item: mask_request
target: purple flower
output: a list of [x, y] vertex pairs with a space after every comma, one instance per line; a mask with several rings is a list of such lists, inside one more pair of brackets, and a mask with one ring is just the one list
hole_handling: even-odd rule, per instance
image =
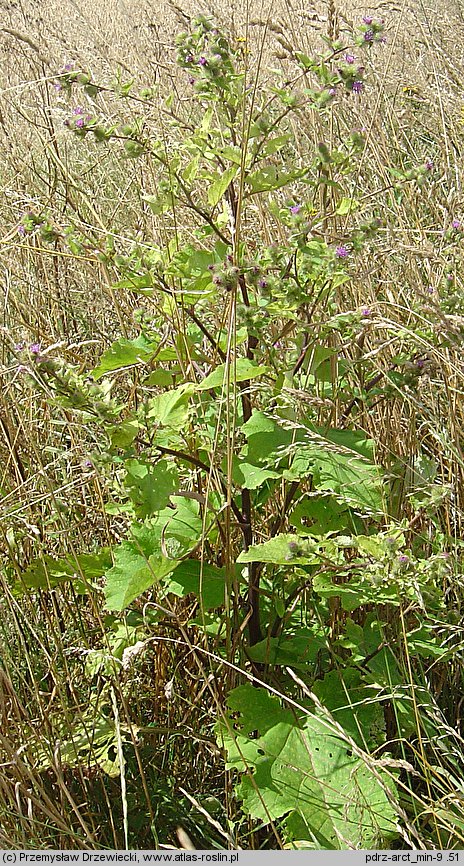
[[202, 66], [206, 66], [207, 64], [207, 59], [203, 56], [201, 56], [198, 61], [198, 65]]
[[62, 90], [62, 86], [59, 82], [55, 82], [57, 83], [54, 83], [53, 87], [55, 90], [56, 91], [60, 91]]
[[409, 561], [409, 557], [403, 554], [402, 554], [398, 557], [398, 561], [402, 564], [407, 564]]
[[364, 36], [364, 38], [363, 36], [365, 42], [372, 42], [374, 38], [374, 33], [370, 28], [369, 30], [365, 31]]
[[373, 21], [373, 17], [371, 16], [366, 16], [368, 15], [364, 16], [363, 17], [363, 22], [367, 25], [371, 25]]
[[334, 97], [336, 94], [336, 89], [335, 87], [331, 87], [328, 92], [331, 97]]
[[194, 62], [194, 58], [193, 55], [190, 54], [186, 56], [185, 61], [187, 63], [192, 63]]
[[14, 351], [19, 352], [23, 351], [25, 347], [25, 343], [24, 342], [20, 342], [14, 346]]
[[69, 62], [67, 63], [66, 63], [64, 67], [64, 71], [68, 72], [72, 70], [73, 68], [73, 64]]
[[434, 164], [432, 160], [428, 158], [427, 158], [424, 164], [424, 166], [427, 171], [431, 171], [434, 167]]
[[336, 247], [335, 253], [338, 258], [343, 259], [347, 258], [349, 254], [348, 251], [347, 247], [343, 245], [341, 245]]
[[450, 283], [453, 282], [454, 277], [452, 273], [448, 273], [446, 276], [446, 281]]
[[75, 127], [78, 128], [82, 128], [84, 125], [84, 119], [81, 117], [79, 117], [75, 122]]
[[367, 318], [368, 317], [371, 315], [371, 311], [369, 308], [365, 307], [366, 308], [362, 308], [361, 312], [362, 316]]
[[23, 225], [19, 225], [17, 229], [18, 234], [22, 237], [25, 237], [26, 233], [26, 230], [24, 226]]
[[301, 209], [301, 206], [299, 205], [295, 205], [290, 207], [290, 211], [293, 215], [297, 215]]
[[258, 286], [263, 289], [268, 287], [268, 282], [264, 279], [260, 279], [258, 283]]
[[71, 126], [70, 125], [70, 122], [68, 118], [67, 117], [64, 121], [64, 125], [67, 127]]
[[425, 360], [423, 359], [418, 359], [416, 362], [416, 366], [420, 369], [422, 369], [425, 365]]
[[84, 108], [78, 106], [73, 109], [73, 114], [76, 115], [82, 115], [84, 112]]
[[460, 229], [461, 227], [461, 222], [457, 219], [453, 219], [452, 224], [452, 228], [455, 229]]
[[345, 62], [351, 65], [352, 64], [355, 62], [355, 58], [353, 54], [347, 53], [345, 56]]
[[362, 81], [358, 80], [357, 80], [353, 82], [352, 87], [352, 92], [354, 93], [358, 93], [358, 94], [362, 92], [364, 85]]
[[195, 83], [195, 78], [193, 77], [189, 77], [188, 81], [190, 85], [194, 85]]

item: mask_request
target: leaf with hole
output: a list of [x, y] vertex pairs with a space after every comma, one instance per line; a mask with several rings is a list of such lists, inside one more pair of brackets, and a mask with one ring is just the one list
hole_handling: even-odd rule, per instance
[[315, 842], [318, 848], [327, 850], [388, 847], [388, 843], [397, 836], [396, 792], [390, 778], [377, 769], [374, 775], [368, 755], [364, 758], [353, 753], [352, 741], [333, 726], [329, 715], [306, 714], [302, 711], [281, 706], [279, 700], [263, 689], [247, 684], [234, 689], [227, 698], [228, 711], [226, 719], [216, 725], [219, 743], [227, 750], [229, 768], [239, 771], [240, 779], [236, 792], [247, 814], [266, 823], [285, 818], [289, 839], [307, 839]]

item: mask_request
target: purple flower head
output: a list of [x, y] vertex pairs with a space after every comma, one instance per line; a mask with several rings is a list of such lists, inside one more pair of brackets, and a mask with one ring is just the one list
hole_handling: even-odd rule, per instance
[[452, 222], [452, 228], [455, 229], [460, 229], [461, 227], [461, 223], [458, 219], [454, 218]]
[[14, 351], [18, 352], [22, 352], [25, 348], [25, 344], [24, 342], [20, 342], [14, 346]]
[[198, 65], [202, 66], [206, 66], [207, 64], [207, 59], [203, 56], [201, 56], [198, 61]]
[[452, 273], [448, 273], [446, 276], [446, 281], [450, 283], [453, 282], [454, 277]]
[[352, 87], [352, 92], [358, 94], [362, 92], [363, 90], [364, 85], [362, 81], [358, 80], [353, 82]]
[[434, 293], [434, 287], [430, 285], [426, 288], [427, 293], [432, 294]]
[[59, 82], [55, 82], [53, 86], [54, 90], [57, 91], [57, 92], [62, 90], [62, 86]]
[[185, 61], [187, 63], [192, 63], [194, 62], [194, 58], [192, 54], [190, 54], [186, 56]]
[[64, 67], [64, 71], [67, 72], [72, 71], [73, 67], [73, 64], [69, 62], [67, 63], [66, 63]]
[[73, 114], [76, 115], [82, 115], [84, 112], [84, 108], [80, 106], [78, 106], [73, 109]]
[[291, 214], [296, 215], [300, 212], [301, 208], [301, 206], [299, 205], [293, 205], [295, 206], [291, 206], [290, 209]]
[[365, 307], [366, 308], [362, 308], [361, 313], [364, 318], [366, 318], [370, 316], [371, 315], [371, 311], [369, 308]]
[[78, 128], [82, 128], [84, 125], [84, 119], [81, 117], [79, 117], [75, 122], [75, 126]]
[[24, 225], [19, 225], [17, 229], [18, 234], [22, 237], [25, 237], [26, 233], [26, 229], [25, 229]]
[[29, 351], [34, 355], [39, 355], [41, 350], [41, 343], [37, 342], [32, 344], [29, 347]]
[[363, 36], [365, 42], [372, 42], [374, 38], [374, 33], [370, 28], [369, 30], [365, 31], [364, 36], [364, 38]]
[[363, 16], [363, 22], [367, 25], [371, 25], [373, 21], [373, 17], [371, 16], [365, 15], [367, 16]]
[[350, 53], [347, 53], [345, 56], [345, 62], [351, 65], [352, 64], [355, 62], [355, 56]]
[[404, 565], [408, 563], [409, 562], [409, 558], [407, 555], [401, 554], [398, 558], [398, 560], [400, 563]]
[[85, 459], [84, 462], [84, 467], [87, 468], [92, 468], [93, 466], [92, 461], [89, 459]]
[[341, 245], [336, 247], [335, 253], [338, 258], [343, 259], [347, 258], [349, 254], [348, 251], [347, 247], [343, 245]]
[[189, 77], [188, 81], [190, 85], [194, 85], [195, 83], [195, 78], [193, 77]]
[[70, 122], [68, 118], [67, 117], [64, 121], [64, 125], [67, 127], [71, 126], [70, 125]]
[[428, 157], [425, 161], [424, 166], [427, 171], [429, 171], [433, 170], [434, 166], [434, 165], [433, 161], [429, 158]]
[[331, 87], [328, 92], [331, 97], [334, 97], [336, 94], [336, 89], [335, 87]]
[[416, 365], [419, 369], [423, 369], [425, 365], [425, 360], [423, 359], [419, 359], [416, 361]]
[[263, 278], [259, 280], [258, 284], [259, 288], [265, 289], [268, 285], [268, 282], [264, 279]]

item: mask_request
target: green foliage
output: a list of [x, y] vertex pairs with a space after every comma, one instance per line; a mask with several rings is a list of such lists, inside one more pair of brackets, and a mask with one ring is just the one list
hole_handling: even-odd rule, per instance
[[178, 497], [172, 497], [175, 508], [165, 508], [159, 511], [156, 518], [132, 525], [129, 538], [118, 546], [114, 553], [114, 565], [106, 574], [105, 596], [108, 609], [122, 611], [136, 598], [149, 588], [158, 584], [175, 570], [180, 561], [199, 544], [202, 536], [202, 524], [197, 503]]
[[14, 586], [17, 592], [22, 593], [28, 590], [36, 590], [41, 589], [48, 590], [67, 582], [71, 582], [75, 591], [82, 594], [89, 592], [95, 585], [95, 581], [104, 574], [111, 561], [110, 552], [106, 549], [102, 549], [94, 554], [81, 554], [65, 559], [55, 560], [51, 555], [45, 555], [33, 561], [21, 574], [21, 581]]
[[142, 362], [146, 363], [152, 359], [156, 353], [158, 343], [149, 340], [144, 334], [140, 334], [138, 338], [134, 340], [121, 339], [117, 341], [103, 354], [98, 367], [93, 370], [92, 374], [94, 379], [98, 380], [110, 372]]
[[[228, 698], [228, 713], [218, 729], [218, 736], [227, 751], [229, 768], [237, 769], [243, 776], [237, 791], [247, 813], [265, 822], [284, 818], [290, 841], [309, 840], [315, 848], [332, 850], [355, 847], [374, 848], [396, 837], [395, 789], [390, 780], [355, 754], [349, 738], [341, 736], [324, 714], [303, 713], [282, 707], [277, 699], [262, 689], [256, 689], [248, 684], [231, 691]], [[361, 706], [358, 720], [360, 725], [366, 722]], [[332, 703], [336, 705], [338, 696], [330, 691]]]
[[[55, 603], [57, 589], [90, 604], [96, 619], [103, 590], [106, 609], [103, 640], [88, 639], [77, 691], [88, 709], [71, 730], [68, 713], [60, 729], [59, 761], [71, 768], [96, 767], [111, 778], [153, 773], [171, 763], [169, 736], [131, 763], [140, 733], [153, 733], [153, 724], [120, 726], [105, 701], [107, 684], [116, 682], [129, 716], [135, 703], [129, 665], [150, 644], [168, 648], [154, 704], [178, 711], [173, 694], [178, 669], [193, 661], [198, 666], [189, 686], [216, 698], [203, 713], [199, 741], [211, 748], [211, 705], [217, 713], [215, 732], [244, 817], [274, 830], [284, 846], [326, 849], [390, 847], [401, 832], [408, 843], [429, 808], [451, 835], [462, 828], [455, 801], [447, 803], [440, 774], [456, 763], [455, 742], [446, 721], [439, 745], [434, 743], [434, 723], [441, 726], [441, 682], [434, 679], [438, 665], [453, 665], [461, 653], [460, 600], [445, 550], [458, 536], [445, 469], [432, 453], [432, 424], [424, 408], [421, 377], [439, 349], [461, 339], [457, 321], [446, 338], [443, 309], [429, 323], [423, 310], [404, 327], [367, 307], [357, 293], [385, 253], [383, 212], [427, 185], [428, 166], [389, 166], [388, 208], [361, 181], [371, 141], [358, 131], [357, 101], [369, 79], [369, 52], [382, 48], [383, 21], [366, 22], [342, 44], [330, 41], [319, 59], [292, 48], [288, 57], [302, 90], [295, 89], [287, 72], [271, 86], [252, 82], [247, 46], [221, 32], [207, 16], [198, 15], [177, 41], [178, 66], [187, 74], [190, 97], [159, 99], [151, 88], [135, 94], [133, 81], [100, 86], [87, 71], [67, 70], [59, 77], [66, 96], [80, 88], [92, 103], [92, 115], [76, 108], [66, 126], [82, 148], [106, 148], [125, 174], [138, 164], [147, 189], [136, 189], [137, 231], [107, 231], [56, 221], [47, 208], [23, 217], [20, 243], [60, 245], [109, 274], [123, 336], [112, 335], [98, 362], [68, 363], [36, 344], [15, 346], [25, 380], [65, 413], [64, 431], [78, 417], [91, 460], [83, 460], [82, 502], [94, 481], [102, 518], [89, 551], [77, 526], [66, 554], [52, 552], [65, 543], [63, 528], [51, 535], [51, 551], [30, 559], [27, 546], [19, 555], [15, 533], [7, 534], [11, 560], [5, 577], [15, 599]], [[406, 406], [408, 436], [399, 444], [375, 426]], [[459, 228], [444, 231], [439, 267], [454, 267]], [[108, 110], [109, 95], [125, 103], [121, 123]], [[395, 306], [380, 279], [375, 305]], [[41, 768], [53, 767], [51, 746], [37, 756]], [[154, 102], [167, 124], [160, 135], [153, 118]], [[176, 696], [178, 705], [199, 707], [189, 693]], [[255, 681], [230, 689], [240, 671]], [[437, 821], [427, 841], [440, 842]], [[455, 627], [452, 640], [445, 636], [448, 618]], [[350, 55], [356, 44], [363, 66]], [[62, 663], [47, 654], [49, 669]], [[25, 484], [28, 472], [14, 464]], [[446, 401], [455, 386], [446, 382]], [[75, 511], [86, 521], [81, 501]], [[417, 214], [425, 199], [413, 203]]]

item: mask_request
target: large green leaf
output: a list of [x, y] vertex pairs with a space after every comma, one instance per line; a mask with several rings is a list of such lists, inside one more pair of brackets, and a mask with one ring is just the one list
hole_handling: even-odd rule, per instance
[[156, 585], [175, 570], [180, 560], [196, 547], [201, 538], [203, 525], [197, 502], [174, 496], [170, 498], [175, 507], [162, 509], [156, 517], [141, 524], [134, 524], [131, 529], [129, 538], [116, 548], [114, 555], [114, 566], [106, 574], [105, 594], [107, 609], [121, 611], [135, 599], [152, 586]]
[[363, 460], [353, 454], [341, 453], [334, 450], [326, 450], [318, 449], [313, 451], [313, 479], [314, 485], [317, 489], [331, 491], [340, 500], [352, 507], [360, 510], [364, 513], [379, 515], [384, 512], [384, 505], [381, 473], [376, 465]]
[[247, 422], [243, 424], [241, 430], [247, 439], [246, 456], [247, 462], [257, 465], [261, 465], [270, 461], [276, 463], [278, 462], [278, 451], [289, 446], [292, 441], [292, 431], [286, 430], [279, 426], [276, 421], [263, 412], [255, 411]]
[[289, 522], [302, 533], [315, 537], [321, 536], [335, 532], [340, 533], [353, 528], [355, 519], [348, 506], [337, 502], [335, 497], [328, 494], [306, 496], [294, 507], [289, 515]]
[[206, 610], [213, 610], [224, 605], [224, 599], [226, 579], [225, 570], [196, 560], [188, 559], [177, 566], [166, 586], [166, 590], [182, 597], [193, 592], [201, 602], [201, 607]]
[[236, 459], [233, 464], [233, 480], [238, 486], [247, 488], [249, 490], [253, 490], [257, 489], [269, 480], [275, 480], [281, 477], [280, 473], [270, 470]]
[[347, 667], [343, 670], [333, 670], [328, 672], [322, 680], [317, 680], [312, 689], [321, 702], [331, 713], [334, 718], [357, 744], [363, 748], [372, 747], [377, 747], [385, 741], [385, 726], [384, 715], [380, 704], [375, 701], [375, 692], [363, 683], [359, 671], [351, 667]]
[[[246, 358], [239, 358], [234, 365], [230, 366], [230, 378], [231, 382], [240, 382], [249, 380], [265, 374], [270, 368], [259, 364]], [[217, 367], [197, 386], [197, 390], [207, 390], [215, 388], [222, 388], [227, 380], [227, 369], [225, 363]]]
[[148, 461], [133, 459], [125, 461], [126, 474], [124, 484], [135, 507], [135, 513], [140, 517], [146, 517], [156, 513], [168, 505], [170, 497], [178, 487], [178, 473], [173, 461], [161, 460], [152, 466]]
[[395, 795], [392, 784], [385, 775], [379, 779], [361, 757], [354, 755], [349, 743], [330, 728], [321, 716], [298, 713], [282, 707], [278, 699], [269, 695], [266, 690], [247, 684], [232, 691], [228, 697], [228, 718], [217, 725], [218, 738], [228, 753], [228, 768], [234, 768], [242, 774], [237, 793], [248, 815], [267, 822], [285, 817], [290, 838], [311, 840], [321, 849], [377, 848], [396, 836], [396, 813], [391, 803]]
[[208, 203], [213, 207], [217, 205], [222, 197], [237, 174], [239, 170], [239, 165], [233, 165], [224, 171], [218, 174], [208, 190]]
[[242, 551], [237, 558], [237, 563], [262, 562], [267, 562], [279, 565], [298, 564], [311, 564], [318, 561], [320, 557], [317, 552], [316, 544], [307, 540], [303, 540], [300, 536], [292, 534], [280, 534], [262, 543], [251, 546], [247, 551]]
[[195, 386], [189, 382], [174, 389], [168, 391], [151, 399], [148, 405], [148, 418], [153, 419], [158, 425], [167, 427], [176, 430], [180, 430], [187, 424], [189, 415], [189, 404], [190, 398], [194, 392]]
[[140, 334], [136, 339], [130, 340], [122, 338], [112, 344], [110, 348], [103, 353], [99, 365], [90, 373], [95, 380], [99, 379], [109, 372], [141, 362], [146, 362], [152, 359], [156, 353], [158, 346], [158, 342], [149, 340], [144, 334]]
[[286, 631], [279, 638], [267, 638], [247, 649], [247, 654], [251, 660], [264, 664], [283, 666], [289, 665], [296, 669], [306, 670], [309, 664], [316, 661], [320, 654], [326, 651], [327, 639], [320, 633], [307, 629], [302, 629], [289, 635]]
[[131, 530], [131, 537], [119, 545], [114, 554], [114, 565], [106, 574], [105, 593], [107, 609], [111, 610], [122, 611], [136, 598], [148, 589], [158, 583], [175, 569], [179, 560], [169, 558], [164, 555], [161, 548], [161, 540], [159, 528], [146, 525], [134, 525]]

